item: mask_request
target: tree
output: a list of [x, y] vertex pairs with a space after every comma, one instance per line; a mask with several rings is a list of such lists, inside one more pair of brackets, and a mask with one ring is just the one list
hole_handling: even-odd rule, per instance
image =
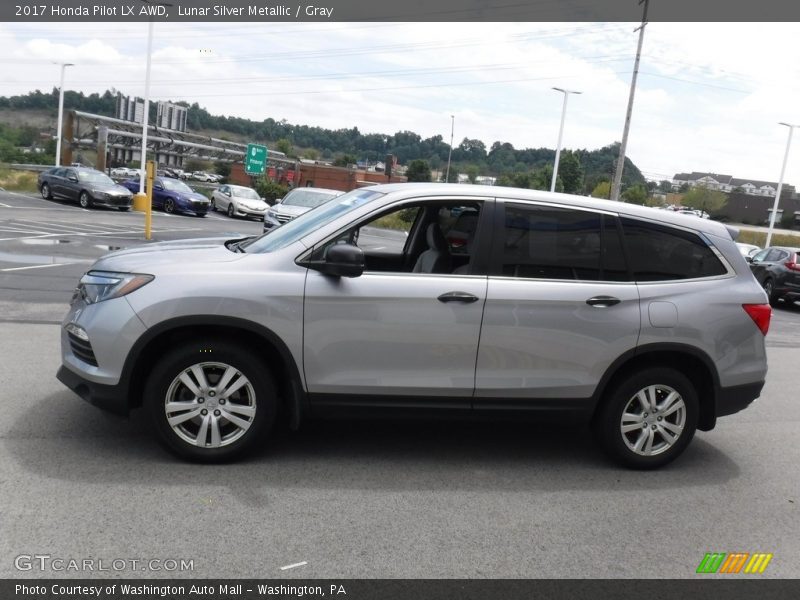
[[678, 189], [679, 193], [685, 193], [689, 191], [690, 187], [688, 183], [684, 182]]
[[621, 197], [624, 202], [629, 203], [643, 205], [645, 204], [648, 198], [648, 193], [646, 187], [641, 184], [636, 184], [628, 188], [622, 193]]
[[728, 198], [726, 194], [715, 190], [712, 190], [704, 186], [696, 186], [685, 194], [682, 201], [682, 205], [705, 211], [710, 214], [720, 211], [727, 203]]
[[[529, 187], [533, 189], [539, 190], [550, 191], [553, 173], [553, 165], [548, 163], [533, 171]], [[560, 176], [556, 180], [555, 192], [564, 192], [564, 187]]]
[[658, 185], [658, 189], [663, 192], [668, 193], [672, 191], [672, 182], [668, 180], [661, 180]]
[[600, 181], [594, 188], [591, 193], [591, 197], [597, 198], [610, 199], [611, 183], [608, 181]]
[[276, 146], [277, 150], [288, 156], [290, 155], [292, 149], [292, 145], [290, 141], [286, 138], [282, 138], [276, 141]]
[[479, 176], [480, 172], [479, 168], [475, 165], [468, 165], [465, 171], [471, 184], [475, 184], [478, 176]]
[[571, 151], [565, 151], [560, 157], [558, 177], [562, 184], [564, 192], [572, 194], [579, 193], [582, 191], [584, 175], [578, 156]]
[[415, 159], [410, 162], [406, 171], [406, 176], [409, 182], [431, 182], [431, 169], [426, 161], [419, 159]]
[[447, 183], [458, 183], [459, 172], [455, 165], [451, 165], [449, 171], [449, 177], [446, 168], [442, 174], [443, 181], [446, 175], [447, 177]]
[[357, 163], [357, 158], [353, 155], [349, 154], [345, 154], [338, 157], [334, 160], [333, 165], [340, 167], [348, 167], [349, 165]]

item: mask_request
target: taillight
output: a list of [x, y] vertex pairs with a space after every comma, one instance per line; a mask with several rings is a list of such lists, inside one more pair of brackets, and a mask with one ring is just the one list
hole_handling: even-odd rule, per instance
[[800, 264], [797, 263], [797, 254], [794, 254], [790, 260], [783, 263], [785, 267], [791, 270], [796, 272], [800, 272]]
[[763, 335], [766, 335], [769, 329], [770, 321], [772, 314], [772, 310], [769, 304], [743, 304], [742, 307], [752, 319]]

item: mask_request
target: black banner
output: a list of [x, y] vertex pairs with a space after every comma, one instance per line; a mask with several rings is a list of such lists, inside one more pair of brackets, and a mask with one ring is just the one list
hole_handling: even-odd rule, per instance
[[795, 599], [800, 597], [800, 580], [758, 580], [749, 575], [726, 579], [717, 578], [688, 580], [459, 580], [351, 580], [185, 580], [5, 580], [0, 583], [0, 599], [5, 600], [17, 599], [40, 600], [85, 600], [91, 598], [102, 600], [134, 599], [143, 600], [218, 600], [222, 599], [243, 600], [292, 600], [300, 598], [335, 598], [351, 600], [563, 600], [632, 599], [685, 600], [689, 598], [723, 598], [727, 600], [749, 599], [760, 597], [772, 600]]
[[[267, 22], [341, 22], [364, 21], [432, 22], [476, 21], [493, 22], [636, 22], [642, 19], [642, 5], [636, 0], [436, 0], [402, 0], [394, 2], [370, 0], [322, 0], [318, 2], [290, 0], [4, 0], [0, 4], [0, 20], [14, 22], [80, 22], [103, 21], [127, 22], [153, 20], [157, 22], [222, 22], [226, 21]], [[780, 22], [800, 20], [800, 3], [787, 0], [649, 0], [648, 20], [667, 22]]]

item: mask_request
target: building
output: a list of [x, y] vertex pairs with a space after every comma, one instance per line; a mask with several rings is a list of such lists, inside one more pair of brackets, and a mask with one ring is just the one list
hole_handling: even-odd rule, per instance
[[[702, 186], [710, 189], [728, 193], [736, 191], [750, 195], [770, 197], [774, 198], [778, 187], [778, 183], [751, 179], [736, 178], [730, 175], [700, 172], [678, 173], [673, 177], [672, 184], [673, 190], [678, 190], [682, 185], [686, 184], [690, 187]], [[781, 194], [794, 194], [794, 186], [785, 184]]]

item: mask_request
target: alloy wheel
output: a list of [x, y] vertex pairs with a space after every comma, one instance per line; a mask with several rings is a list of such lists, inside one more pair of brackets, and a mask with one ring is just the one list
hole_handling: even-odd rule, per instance
[[256, 411], [256, 394], [253, 386], [247, 377], [233, 366], [219, 362], [204, 362], [191, 365], [176, 376], [168, 388], [164, 401], [164, 409], [167, 421], [173, 432], [184, 441], [199, 448], [218, 448], [232, 444], [244, 436], [254, 422]]
[[669, 386], [661, 384], [644, 387], [631, 397], [623, 411], [620, 422], [620, 433], [628, 449], [641, 456], [656, 456], [669, 450], [680, 438], [684, 431], [687, 415], [687, 409], [683, 398], [676, 390]]

